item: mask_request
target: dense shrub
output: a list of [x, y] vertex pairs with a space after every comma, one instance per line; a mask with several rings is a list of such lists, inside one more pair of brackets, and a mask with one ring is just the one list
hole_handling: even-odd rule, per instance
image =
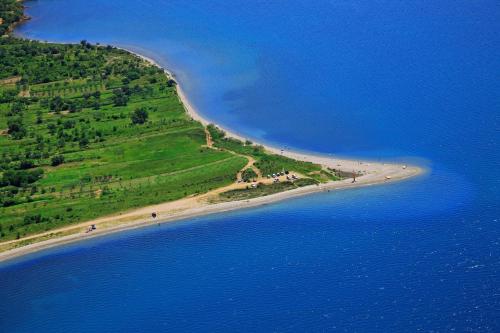
[[217, 127], [213, 124], [209, 124], [207, 127], [208, 130], [211, 136], [214, 141], [224, 138], [226, 135], [226, 133], [222, 130]]
[[63, 163], [64, 163], [64, 156], [62, 155], [56, 155], [51, 158], [51, 165], [53, 166], [57, 166]]
[[131, 115], [131, 119], [133, 124], [143, 124], [147, 121], [148, 117], [148, 113], [145, 108], [137, 108]]
[[0, 182], [0, 186], [7, 186], [9, 185], [17, 187], [23, 187], [27, 185], [35, 182], [40, 179], [43, 175], [43, 169], [39, 169], [29, 170], [9, 170], [5, 171]]
[[257, 178], [257, 174], [255, 172], [252, 168], [247, 168], [247, 169], [243, 171], [242, 175], [242, 179], [246, 182], [250, 181], [256, 178]]
[[17, 140], [21, 139], [25, 137], [27, 132], [23, 124], [22, 118], [18, 117], [7, 120], [9, 121], [8, 122], [8, 134], [10, 134], [13, 138]]

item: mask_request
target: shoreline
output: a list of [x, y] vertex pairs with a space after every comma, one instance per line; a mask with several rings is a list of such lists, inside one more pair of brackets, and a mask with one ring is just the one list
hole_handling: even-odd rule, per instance
[[[143, 60], [148, 62], [164, 71], [168, 76], [176, 82], [176, 88], [178, 96], [186, 111], [191, 118], [200, 122], [205, 126], [213, 124], [225, 132], [227, 137], [237, 139], [244, 142], [248, 139], [252, 141], [254, 145], [260, 145], [264, 147], [267, 152], [276, 154], [302, 161], [311, 162], [334, 168], [338, 168], [343, 171], [347, 172], [351, 172], [357, 169], [364, 169], [364, 171], [375, 171], [387, 169], [383, 166], [401, 166], [405, 165], [404, 163], [386, 162], [378, 162], [362, 158], [356, 159], [352, 158], [336, 157], [307, 151], [303, 151], [291, 149], [281, 149], [270, 144], [258, 142], [251, 138], [247, 138], [243, 135], [232, 130], [215, 123], [202, 115], [193, 105], [188, 98], [178, 81], [175, 74], [162, 66], [155, 60], [150, 57], [141, 54], [125, 47], [117, 47], [117, 48], [135, 55]], [[406, 165], [409, 167], [418, 168], [421, 174], [424, 172], [424, 168], [416, 165]]]
[[[33, 253], [72, 243], [83, 241], [124, 231], [160, 224], [176, 222], [198, 217], [262, 206], [317, 193], [353, 189], [384, 184], [393, 184], [406, 179], [424, 175], [423, 169], [417, 168], [414, 172], [410, 173], [405, 177], [394, 179], [390, 182], [381, 182], [377, 179], [369, 180], [365, 178], [363, 182], [351, 183], [350, 179], [339, 181], [334, 181], [317, 185], [311, 185], [269, 195], [246, 200], [223, 202], [213, 204], [206, 202], [193, 206], [191, 201], [196, 201], [199, 197], [192, 197], [140, 208], [106, 217], [100, 218], [47, 232], [49, 235], [66, 230], [77, 229], [78, 231], [69, 235], [53, 238], [0, 252], [0, 264]], [[103, 228], [88, 234], [83, 231], [91, 224], [98, 225], [115, 222], [113, 226]], [[150, 211], [155, 211], [160, 216], [159, 220], [153, 220], [150, 216]], [[174, 208], [177, 204], [182, 202], [186, 206], [192, 206], [189, 208]], [[167, 217], [162, 216], [169, 213]], [[39, 237], [39, 234], [32, 237]]]
[[[34, 240], [34, 242], [0, 251], [0, 263], [11, 260], [40, 251], [75, 242], [82, 241], [122, 231], [163, 223], [168, 223], [208, 215], [255, 207], [273, 203], [314, 193], [336, 190], [351, 189], [382, 184], [388, 184], [425, 174], [426, 170], [420, 166], [391, 163], [385, 163], [323, 156], [312, 153], [289, 150], [284, 150], [265, 144], [254, 142], [254, 144], [262, 145], [268, 152], [303, 161], [311, 162], [350, 173], [355, 172], [360, 174], [353, 183], [351, 179], [329, 182], [317, 185], [310, 185], [261, 197], [246, 200], [212, 203], [213, 197], [232, 186], [220, 188], [201, 195], [139, 208], [103, 217], [16, 240], [8, 241], [0, 243], [0, 247]], [[202, 116], [190, 102], [174, 74], [154, 60], [139, 53], [123, 47], [117, 48], [128, 52], [161, 69], [170, 78], [176, 81], [176, 90], [180, 101], [183, 105], [186, 112], [191, 118], [200, 122], [205, 126], [214, 123]], [[244, 136], [215, 124], [226, 132], [226, 136], [240, 140], [245, 142]], [[84, 231], [92, 224], [96, 224], [99, 229], [89, 233]], [[154, 220], [150, 217], [151, 211], [158, 212], [158, 219]], [[36, 238], [43, 238], [39, 242]]]

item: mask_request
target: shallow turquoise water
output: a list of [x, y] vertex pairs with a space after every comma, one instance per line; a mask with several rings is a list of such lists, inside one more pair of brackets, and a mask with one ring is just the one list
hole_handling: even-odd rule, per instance
[[419, 331], [494, 332], [500, 331], [500, 251], [498, 155], [500, 91], [500, 5], [494, 1], [389, 2], [385, 1], [231, 1], [154, 1], [42, 0], [28, 3], [32, 20], [17, 31], [26, 37], [75, 43], [82, 39], [134, 48], [174, 70], [193, 103], [210, 119], [257, 139], [277, 145], [334, 154], [348, 154], [376, 159], [402, 157], [406, 162], [415, 160], [431, 168], [430, 174], [410, 181], [381, 187], [315, 195], [247, 211], [201, 218], [171, 226], [152, 227], [52, 250], [0, 266], [0, 331], [12, 332], [205, 331], [280, 331], [411, 332]]

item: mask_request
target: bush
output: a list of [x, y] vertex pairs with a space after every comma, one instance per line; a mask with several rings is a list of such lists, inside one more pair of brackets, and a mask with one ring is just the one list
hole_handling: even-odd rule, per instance
[[42, 222], [42, 218], [41, 214], [34, 214], [36, 215], [31, 215], [25, 216], [23, 221], [23, 225], [37, 224]]
[[9, 170], [4, 173], [0, 182], [0, 186], [7, 186], [9, 185], [17, 187], [22, 187], [35, 182], [40, 179], [43, 175], [43, 169], [37, 169], [33, 170], [27, 170], [29, 171], [21, 170]]
[[21, 139], [26, 136], [26, 129], [25, 129], [21, 118], [19, 116], [18, 118], [10, 119], [8, 122], [8, 134], [9, 134], [15, 139]]
[[148, 113], [145, 108], [138, 108], [133, 112], [131, 116], [132, 124], [143, 124], [147, 121], [148, 117]]
[[73, 119], [68, 119], [63, 122], [63, 125], [64, 129], [71, 129], [75, 127], [76, 125], [76, 121]]
[[64, 155], [56, 155], [52, 157], [51, 161], [51, 165], [53, 166], [57, 166], [63, 163], [64, 163]]
[[256, 178], [258, 176], [252, 168], [247, 168], [247, 169], [243, 171], [242, 175], [242, 179], [246, 182], [250, 181], [251, 180]]
[[27, 160], [22, 160], [19, 167], [24, 170], [26, 169], [30, 169], [34, 167], [35, 165], [33, 161], [31, 160], [29, 160], [25, 159]]
[[208, 132], [209, 130], [210, 135], [214, 141], [224, 138], [226, 135], [226, 133], [222, 130], [217, 127], [213, 124], [209, 124], [207, 127]]
[[21, 114], [26, 108], [24, 103], [22, 103], [18, 101], [17, 101], [12, 104], [10, 113], [9, 114], [10, 116], [15, 115]]
[[51, 111], [58, 112], [62, 111], [67, 108], [68, 108], [68, 106], [64, 100], [59, 96], [56, 96], [52, 98], [49, 103], [49, 108]]
[[123, 89], [117, 89], [113, 91], [113, 102], [115, 106], [126, 106], [128, 102], [128, 97], [126, 93]]

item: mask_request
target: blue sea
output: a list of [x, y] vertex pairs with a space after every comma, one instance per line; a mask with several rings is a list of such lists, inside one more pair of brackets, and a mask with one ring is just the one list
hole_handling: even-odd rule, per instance
[[395, 184], [312, 195], [256, 208], [119, 233], [26, 256], [0, 265], [0, 332], [451, 332], [500, 332], [500, 2], [492, 0], [390, 1], [327, 0], [231, 0], [42, 0], [26, 2], [31, 20], [15, 31], [23, 37], [60, 42], [90, 41], [126, 47], [145, 54], [173, 71], [192, 102], [207, 118], [261, 142], [308, 151], [376, 160], [396, 160], [420, 164], [430, 171], [423, 176]]

